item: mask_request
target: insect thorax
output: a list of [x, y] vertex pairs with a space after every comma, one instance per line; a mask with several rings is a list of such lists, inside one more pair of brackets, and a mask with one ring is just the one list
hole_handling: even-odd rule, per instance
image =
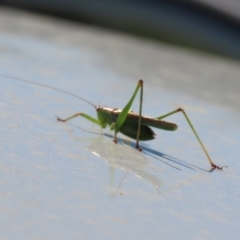
[[103, 128], [104, 128], [108, 125], [111, 125], [113, 121], [112, 120], [110, 116], [111, 112], [115, 109], [104, 107], [98, 107], [96, 108], [97, 114], [98, 120], [99, 120]]

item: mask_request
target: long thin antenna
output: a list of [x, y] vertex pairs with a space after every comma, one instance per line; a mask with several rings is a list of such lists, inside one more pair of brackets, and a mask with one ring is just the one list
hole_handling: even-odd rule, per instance
[[71, 93], [64, 90], [59, 89], [54, 87], [39, 83], [33, 82], [32, 81], [19, 78], [15, 77], [8, 76], [0, 74], [0, 77], [4, 77], [6, 78], [15, 80], [20, 81], [31, 84], [47, 88], [57, 91], [61, 92], [68, 95], [72, 96], [81, 100], [89, 104], [95, 108], [96, 110], [97, 106], [94, 105], [94, 104], [87, 100], [81, 97]]

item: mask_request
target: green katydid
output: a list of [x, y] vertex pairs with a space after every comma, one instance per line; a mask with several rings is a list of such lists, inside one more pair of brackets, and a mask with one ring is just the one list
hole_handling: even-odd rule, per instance
[[[87, 100], [83, 98], [63, 90], [43, 84], [37, 83], [28, 80], [2, 75], [0, 76], [32, 84], [51, 89], [70, 95], [88, 103], [89, 104], [94, 107], [97, 113], [97, 119], [90, 116], [84, 113], [77, 113], [65, 119], [57, 118], [57, 120], [62, 122], [66, 122], [76, 117], [80, 116], [98, 125], [102, 128], [106, 128], [107, 125], [109, 125], [111, 130], [114, 130], [114, 137], [113, 141], [117, 144], [117, 133], [120, 132], [125, 135], [133, 139], [136, 139], [136, 147], [139, 151], [143, 150], [139, 147], [139, 141], [146, 141], [154, 139], [155, 134], [150, 127], [153, 127], [164, 130], [173, 131], [177, 130], [177, 125], [173, 123], [164, 121], [162, 119], [179, 112], [182, 112], [186, 120], [194, 134], [196, 138], [204, 152], [213, 170], [213, 169], [217, 169], [221, 170], [224, 168], [218, 166], [213, 163], [208, 153], [198, 135], [185, 111], [181, 107], [164, 115], [154, 118], [143, 116], [142, 115], [143, 85], [143, 80], [139, 80], [136, 88], [132, 96], [129, 101], [123, 109], [112, 108], [96, 106]], [[139, 114], [133, 113], [130, 108], [140, 88], [140, 101]]]
[[[114, 137], [113, 141], [117, 144], [117, 133], [120, 132], [125, 135], [133, 139], [136, 139], [136, 148], [141, 151], [142, 150], [139, 146], [139, 141], [146, 141], [154, 139], [155, 134], [149, 126], [164, 130], [173, 131], [177, 130], [177, 125], [173, 123], [164, 121], [162, 119], [179, 112], [182, 112], [186, 120], [198, 141], [204, 152], [208, 160], [211, 165], [212, 169], [217, 169], [221, 170], [224, 168], [218, 166], [213, 163], [208, 153], [198, 135], [185, 111], [181, 107], [173, 111], [161, 116], [153, 118], [144, 116], [142, 116], [143, 85], [143, 80], [139, 80], [136, 88], [132, 96], [129, 101], [123, 109], [112, 108], [104, 107], [98, 107], [92, 104], [90, 105], [94, 106], [97, 112], [97, 119], [90, 116], [84, 113], [77, 113], [65, 119], [57, 118], [57, 120], [62, 122], [66, 122], [76, 117], [80, 116], [98, 125], [102, 128], [106, 128], [107, 125], [109, 125], [111, 130], [114, 130]], [[139, 89], [140, 89], [140, 101], [139, 114], [133, 113], [130, 109]]]

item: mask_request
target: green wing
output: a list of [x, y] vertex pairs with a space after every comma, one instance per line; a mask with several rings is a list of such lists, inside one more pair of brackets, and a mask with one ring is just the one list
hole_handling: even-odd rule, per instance
[[[145, 125], [153, 127], [164, 130], [170, 131], [174, 131], [178, 128], [176, 124], [169, 122], [145, 116], [142, 116], [141, 123], [143, 125]], [[139, 115], [131, 112], [129, 112], [125, 121], [125, 123], [133, 124], [134, 123], [138, 124]], [[116, 121], [117, 118], [121, 112], [121, 110], [115, 110], [111, 112], [111, 117], [113, 121]]]

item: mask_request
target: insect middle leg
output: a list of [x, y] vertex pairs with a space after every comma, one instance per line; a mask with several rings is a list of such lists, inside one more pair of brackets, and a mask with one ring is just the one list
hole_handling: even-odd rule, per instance
[[139, 80], [139, 81], [135, 90], [131, 98], [127, 104], [123, 109], [121, 113], [118, 117], [116, 121], [117, 122], [112, 125], [112, 129], [114, 129], [114, 142], [117, 143], [117, 134], [120, 130], [126, 119], [131, 107], [134, 100], [139, 89], [140, 88], [141, 88], [140, 97], [139, 117], [138, 122], [138, 127], [136, 141], [136, 147], [139, 151], [143, 150], [139, 147], [139, 141], [141, 129], [141, 124], [142, 108], [143, 90], [143, 80]]

